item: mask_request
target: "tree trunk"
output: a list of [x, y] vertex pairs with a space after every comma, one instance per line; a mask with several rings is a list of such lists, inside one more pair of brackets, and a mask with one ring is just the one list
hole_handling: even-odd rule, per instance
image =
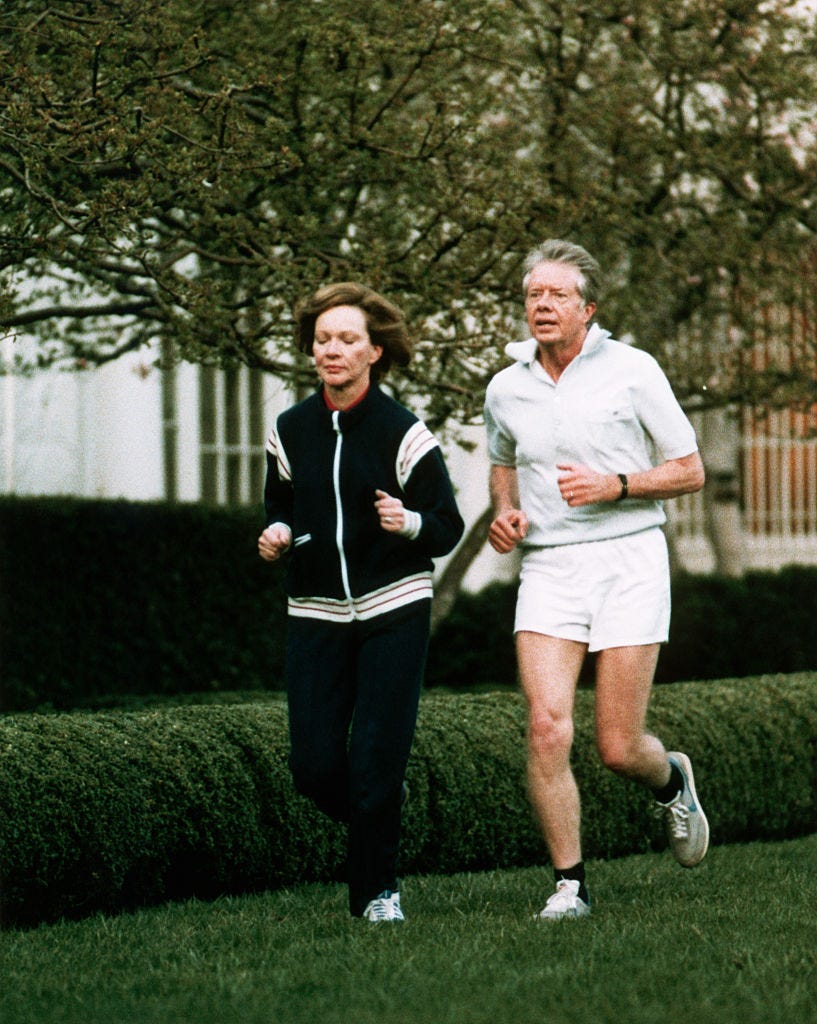
[[707, 480], [703, 494], [706, 533], [714, 554], [716, 573], [734, 577], [742, 575], [744, 571], [744, 551], [742, 521], [740, 505], [740, 484], [738, 471], [740, 452], [740, 436], [738, 416], [736, 410], [712, 409], [704, 412], [703, 433]]
[[447, 617], [461, 588], [463, 578], [486, 542], [488, 529], [493, 518], [492, 508], [488, 505], [467, 531], [462, 541], [448, 562], [435, 585], [435, 597], [432, 605], [431, 624], [432, 634], [438, 626]]

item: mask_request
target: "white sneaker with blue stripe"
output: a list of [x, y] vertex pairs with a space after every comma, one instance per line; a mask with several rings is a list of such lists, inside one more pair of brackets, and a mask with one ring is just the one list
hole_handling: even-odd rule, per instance
[[685, 867], [694, 867], [702, 861], [707, 851], [709, 842], [709, 824], [697, 797], [691, 763], [687, 755], [680, 752], [669, 752], [668, 757], [669, 761], [679, 768], [684, 779], [683, 789], [674, 800], [666, 804], [658, 803], [656, 809], [656, 815], [664, 820], [670, 848], [678, 863]]

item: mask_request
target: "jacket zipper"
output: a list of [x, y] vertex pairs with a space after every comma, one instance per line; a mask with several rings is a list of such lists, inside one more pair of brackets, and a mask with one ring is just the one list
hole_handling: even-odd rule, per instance
[[353, 616], [354, 609], [348, 574], [348, 568], [343, 545], [343, 510], [341, 500], [340, 477], [341, 455], [343, 437], [339, 425], [339, 411], [335, 410], [332, 414], [333, 427], [336, 434], [336, 441], [333, 465], [333, 483], [335, 495], [336, 511], [336, 543], [339, 555], [341, 575], [343, 588], [347, 598], [352, 605]]

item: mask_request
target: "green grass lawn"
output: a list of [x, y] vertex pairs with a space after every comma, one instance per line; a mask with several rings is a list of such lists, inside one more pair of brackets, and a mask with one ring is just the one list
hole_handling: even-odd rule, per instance
[[530, 921], [551, 889], [548, 868], [452, 876], [409, 877], [402, 883], [406, 923], [373, 925], [348, 918], [342, 886], [318, 885], [206, 903], [197, 901], [1, 934], [0, 1019], [4, 1024], [363, 1024], [542, 1024], [553, 1021], [593, 1024], [795, 1024], [817, 1020], [817, 834], [800, 840], [713, 848], [701, 867], [687, 872], [664, 853], [589, 864], [593, 914], [589, 918], [543, 925]]

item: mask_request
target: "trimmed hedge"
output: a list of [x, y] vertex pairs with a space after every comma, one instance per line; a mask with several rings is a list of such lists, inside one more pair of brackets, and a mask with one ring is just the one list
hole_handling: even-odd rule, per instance
[[[0, 858], [3, 867], [2, 910], [5, 925], [22, 925], [194, 896], [205, 898], [340, 877], [344, 833], [293, 791], [287, 766], [286, 710], [283, 702], [229, 706], [182, 707], [155, 711], [14, 716], [0, 721]], [[649, 725], [669, 747], [685, 749], [694, 760], [699, 791], [709, 816], [714, 843], [799, 835], [817, 830], [817, 674], [802, 674], [662, 687], [655, 692]], [[519, 694], [497, 693], [477, 695], [426, 694], [421, 703], [418, 731], [409, 767], [411, 797], [405, 811], [403, 854], [405, 873], [473, 870], [542, 863], [545, 855], [528, 807], [524, 768], [525, 708]], [[583, 798], [585, 856], [615, 857], [664, 845], [646, 791], [603, 770], [594, 749], [591, 693], [579, 693], [574, 763]]]
[[752, 571], [739, 578], [681, 574], [673, 581], [671, 639], [662, 651], [656, 676], [656, 682], [749, 676], [766, 673], [789, 673], [817, 670], [817, 566], [788, 566], [777, 572]]

